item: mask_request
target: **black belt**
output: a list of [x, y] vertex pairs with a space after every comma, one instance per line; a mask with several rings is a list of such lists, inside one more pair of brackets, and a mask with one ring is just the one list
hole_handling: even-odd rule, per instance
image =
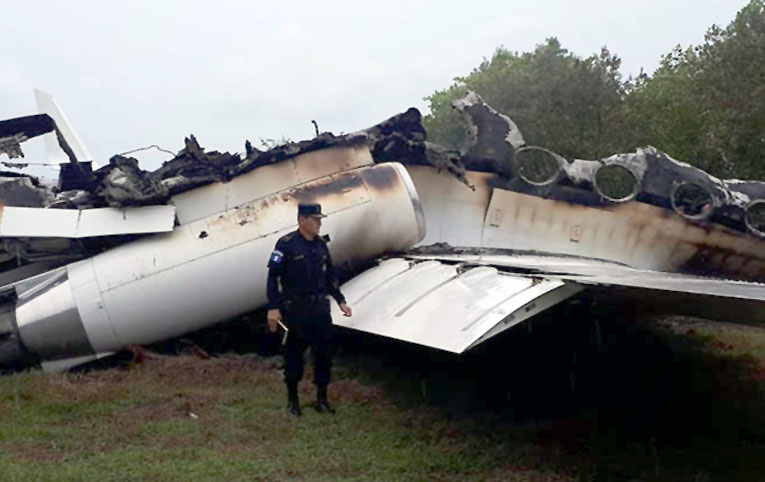
[[311, 294], [291, 295], [284, 298], [284, 302], [285, 304], [305, 302], [312, 303], [325, 300], [328, 295], [326, 294]]

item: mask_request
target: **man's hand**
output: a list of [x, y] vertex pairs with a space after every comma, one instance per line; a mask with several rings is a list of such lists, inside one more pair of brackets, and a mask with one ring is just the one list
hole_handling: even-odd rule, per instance
[[340, 309], [346, 317], [351, 317], [352, 315], [352, 311], [350, 307], [345, 303], [340, 303], [339, 306]]
[[267, 320], [269, 331], [273, 333], [277, 331], [278, 326], [278, 322], [281, 321], [282, 317], [281, 313], [279, 309], [270, 309], [267, 313]]

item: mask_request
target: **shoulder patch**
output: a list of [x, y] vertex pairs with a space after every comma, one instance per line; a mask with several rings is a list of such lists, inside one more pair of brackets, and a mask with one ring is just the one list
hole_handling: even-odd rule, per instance
[[270, 266], [277, 265], [281, 264], [284, 258], [284, 253], [279, 250], [274, 250], [270, 256], [268, 265]]

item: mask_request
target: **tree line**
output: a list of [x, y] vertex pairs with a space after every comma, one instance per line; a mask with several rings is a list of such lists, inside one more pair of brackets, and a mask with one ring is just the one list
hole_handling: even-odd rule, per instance
[[477, 92], [489, 104], [515, 121], [528, 144], [546, 147], [568, 158], [597, 159], [616, 153], [629, 152], [640, 146], [653, 145], [675, 158], [697, 166], [718, 177], [765, 180], [765, 0], [751, 0], [727, 27], [710, 26], [702, 44], [686, 48], [676, 47], [662, 58], [659, 67], [653, 74], [624, 79], [620, 73], [621, 59], [605, 47], [598, 54], [582, 58], [566, 50], [556, 38], [550, 38], [530, 52], [518, 53], [500, 47], [467, 76], [456, 78], [454, 84], [427, 97], [432, 112], [423, 119], [429, 139], [452, 149], [464, 150], [467, 142], [467, 126], [450, 104], [469, 90]]

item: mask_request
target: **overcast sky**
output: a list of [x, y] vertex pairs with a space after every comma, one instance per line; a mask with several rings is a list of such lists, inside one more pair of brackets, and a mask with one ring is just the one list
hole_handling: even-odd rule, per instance
[[[428, 112], [423, 97], [452, 84], [454, 77], [466, 75], [500, 45], [514, 51], [527, 51], [555, 35], [565, 48], [585, 58], [605, 46], [622, 58], [624, 76], [654, 71], [661, 57], [676, 45], [699, 44], [711, 24], [727, 25], [748, 0], [653, 0], [631, 1], [580, 0], [572, 3], [560, 0], [436, 1], [218, 1], [0, 0], [0, 120], [36, 113], [33, 87], [52, 93], [97, 161], [106, 162], [111, 155], [154, 143], [175, 152], [183, 148], [183, 138], [192, 132], [207, 150], [241, 152], [246, 138], [259, 148], [259, 138], [302, 140], [313, 136], [312, 118], [317, 120], [322, 131], [349, 132], [368, 127], [413, 105]], [[23, 145], [29, 162], [45, 162], [43, 149], [31, 141]], [[143, 168], [154, 169], [165, 154], [141, 156]]]

